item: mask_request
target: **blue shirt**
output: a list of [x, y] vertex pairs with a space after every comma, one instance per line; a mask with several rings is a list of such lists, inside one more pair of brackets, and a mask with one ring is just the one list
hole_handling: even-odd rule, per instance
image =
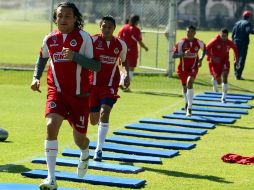
[[237, 22], [236, 22], [233, 28], [232, 33], [232, 38], [234, 42], [239, 44], [248, 45], [249, 43], [249, 34], [254, 34], [254, 29], [252, 27], [251, 23], [247, 20], [241, 20]]

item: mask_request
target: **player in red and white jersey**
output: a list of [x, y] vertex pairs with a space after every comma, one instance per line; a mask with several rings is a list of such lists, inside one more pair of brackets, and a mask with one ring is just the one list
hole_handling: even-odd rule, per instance
[[97, 146], [95, 150], [94, 160], [98, 161], [102, 161], [102, 148], [108, 131], [109, 125], [109, 118], [111, 110], [113, 106], [116, 102], [119, 97], [117, 94], [119, 85], [120, 77], [118, 65], [117, 60], [118, 62], [119, 57], [123, 65], [126, 70], [127, 75], [124, 81], [127, 88], [129, 86], [128, 65], [126, 59], [127, 47], [124, 41], [120, 39], [113, 36], [113, 33], [116, 27], [115, 20], [112, 16], [106, 16], [102, 18], [100, 24], [101, 34], [96, 35], [92, 37], [93, 41], [94, 51], [94, 59], [101, 61], [101, 70], [98, 72], [93, 72], [93, 76], [91, 82], [92, 86], [91, 90], [90, 103], [90, 121], [92, 125], [96, 125], [99, 123], [98, 131], [98, 135]]
[[238, 57], [238, 53], [236, 45], [232, 41], [228, 39], [228, 33], [229, 33], [227, 29], [223, 28], [218, 35], [214, 38], [208, 43], [206, 48], [207, 54], [207, 58], [209, 65], [209, 69], [212, 76], [213, 91], [218, 92], [218, 84], [222, 84], [222, 93], [221, 102], [224, 103], [226, 102], [226, 95], [228, 88], [228, 75], [230, 70], [229, 51], [232, 48], [234, 52], [235, 65], [237, 63]]
[[[128, 49], [127, 52], [127, 58], [129, 66], [129, 75], [130, 81], [131, 81], [133, 77], [133, 73], [137, 65], [138, 53], [138, 44], [147, 51], [149, 51], [148, 50], [147, 46], [143, 43], [142, 38], [141, 30], [137, 27], [138, 23], [139, 23], [140, 19], [138, 15], [133, 15], [130, 17], [129, 24], [126, 24], [119, 30], [118, 37], [124, 41], [125, 41], [126, 44]], [[121, 76], [121, 81], [120, 85], [123, 86], [124, 73], [122, 73]]]
[[[198, 68], [201, 67], [203, 58], [204, 58], [206, 50], [205, 45], [202, 41], [196, 38], [195, 39], [196, 29], [194, 26], [189, 26], [187, 29], [187, 37], [179, 41], [176, 45], [173, 51], [173, 58], [178, 58], [180, 59], [180, 63], [179, 63], [177, 72], [182, 84], [183, 88], [183, 96], [184, 94], [186, 105], [185, 103], [186, 114], [187, 116], [191, 116], [192, 108], [192, 104], [194, 92], [193, 85], [195, 79], [198, 72]], [[203, 53], [202, 54], [201, 58], [199, 58], [199, 50], [201, 49]]]
[[54, 11], [53, 18], [58, 28], [57, 30], [51, 33], [44, 38], [43, 43], [34, 74], [34, 78], [31, 85], [32, 90], [40, 92], [40, 79], [49, 57], [52, 60], [48, 69], [47, 80], [48, 89], [45, 115], [46, 121], [47, 133], [45, 143], [45, 153], [47, 160], [48, 176], [39, 187], [42, 189], [57, 189], [57, 186], [55, 178], [55, 171], [56, 159], [58, 148], [58, 143], [57, 138], [59, 130], [64, 119], [68, 120], [73, 129], [73, 134], [76, 145], [80, 148], [81, 151], [80, 160], [77, 171], [78, 177], [83, 177], [87, 170], [89, 155], [89, 140], [86, 135], [89, 113], [89, 97], [90, 86], [89, 79], [90, 73], [88, 69], [98, 70], [100, 66], [100, 62], [92, 60], [93, 56], [93, 49], [91, 37], [87, 33], [82, 30], [83, 26], [83, 21], [82, 16], [79, 11], [73, 3], [66, 2], [60, 3]]

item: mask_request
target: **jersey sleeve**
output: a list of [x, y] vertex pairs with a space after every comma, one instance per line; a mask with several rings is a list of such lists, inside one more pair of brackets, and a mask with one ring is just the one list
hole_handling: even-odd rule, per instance
[[93, 58], [94, 56], [93, 51], [93, 47], [92, 40], [90, 36], [87, 32], [82, 31], [81, 34], [83, 39], [83, 43], [80, 49], [80, 52], [79, 53], [86, 56], [88, 58]]
[[119, 40], [122, 46], [122, 50], [119, 56], [121, 60], [121, 62], [125, 62], [126, 61], [127, 47], [126, 43], [124, 41], [120, 40]]
[[49, 58], [50, 57], [48, 48], [47, 41], [49, 37], [49, 35], [47, 35], [43, 40], [43, 41], [40, 51], [40, 57], [43, 58]]

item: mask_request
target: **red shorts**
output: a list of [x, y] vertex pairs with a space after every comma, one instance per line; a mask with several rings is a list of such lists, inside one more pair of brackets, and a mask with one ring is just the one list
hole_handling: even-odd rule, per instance
[[118, 88], [109, 87], [99, 86], [92, 86], [90, 95], [89, 102], [90, 112], [99, 112], [101, 105], [104, 104], [108, 105], [111, 107], [113, 107], [114, 103], [116, 103], [117, 100], [120, 96], [117, 95], [118, 89]]
[[216, 81], [220, 76], [221, 78], [222, 73], [224, 72], [229, 73], [230, 68], [230, 64], [228, 61], [227, 63], [222, 65], [223, 64], [214, 64], [210, 62], [209, 63], [209, 67], [210, 73], [214, 78]]
[[131, 67], [136, 67], [137, 66], [138, 54], [138, 53], [130, 51], [128, 52], [127, 53], [127, 60], [130, 68]]
[[55, 113], [59, 114], [65, 118], [66, 119], [67, 119], [71, 126], [75, 128], [78, 132], [85, 134], [87, 131], [89, 112], [89, 98], [87, 97], [75, 97], [56, 92], [49, 92], [47, 96], [47, 100], [46, 104], [45, 115], [46, 116], [51, 113]]
[[183, 71], [181, 70], [183, 69], [178, 67], [178, 69], [177, 73], [181, 81], [182, 85], [186, 85], [187, 84], [187, 80], [189, 76], [193, 77], [195, 79], [198, 72], [198, 67], [197, 67], [193, 69], [186, 69]]

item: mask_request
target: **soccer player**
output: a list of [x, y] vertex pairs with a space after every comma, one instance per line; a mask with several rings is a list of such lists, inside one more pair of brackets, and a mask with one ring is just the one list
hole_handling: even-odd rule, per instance
[[[228, 76], [230, 69], [229, 55], [229, 51], [232, 47], [234, 54], [235, 64], [237, 64], [238, 56], [238, 54], [236, 46], [232, 41], [228, 39], [228, 33], [229, 33], [227, 29], [223, 28], [218, 35], [209, 42], [206, 47], [207, 58], [209, 65], [210, 72], [212, 76], [212, 80], [213, 88], [214, 92], [218, 92], [218, 84], [222, 84], [222, 93], [221, 102], [224, 103], [226, 102], [226, 95], [228, 88]], [[240, 66], [236, 66], [234, 67], [238, 67]]]
[[[234, 68], [236, 80], [244, 80], [244, 78], [242, 78], [242, 73], [244, 69], [245, 64], [245, 60], [247, 55], [249, 40], [249, 34], [254, 34], [254, 30], [250, 21], [252, 17], [252, 13], [249, 11], [244, 11], [243, 14], [243, 19], [236, 22], [233, 28], [232, 33], [232, 39], [234, 42], [236, 44], [239, 55], [238, 63]], [[235, 67], [238, 66], [239, 64], [239, 67]]]
[[94, 49], [94, 58], [101, 61], [101, 71], [93, 73], [91, 94], [90, 99], [90, 121], [92, 125], [99, 125], [98, 130], [98, 134], [97, 145], [95, 150], [94, 161], [102, 161], [102, 150], [109, 127], [109, 118], [111, 110], [113, 106], [116, 102], [119, 97], [117, 94], [119, 85], [120, 77], [118, 65], [117, 61], [119, 57], [123, 65], [126, 69], [127, 73], [124, 84], [127, 88], [130, 84], [129, 80], [128, 69], [128, 65], [126, 59], [127, 47], [124, 41], [120, 39], [113, 36], [113, 33], [116, 27], [115, 20], [112, 16], [106, 16], [101, 19], [100, 26], [101, 34], [96, 35], [92, 37]]
[[[129, 66], [129, 75], [130, 81], [131, 81], [133, 77], [133, 73], [137, 65], [138, 53], [138, 44], [147, 51], [149, 51], [148, 50], [147, 46], [143, 43], [142, 38], [141, 32], [139, 28], [137, 26], [140, 20], [140, 17], [137, 15], [133, 15], [130, 17], [129, 24], [125, 24], [120, 30], [118, 34], [118, 37], [124, 41], [125, 41], [126, 44], [128, 49], [127, 52], [127, 58]], [[121, 75], [122, 80], [123, 82], [124, 75]], [[126, 91], [130, 90], [127, 87]]]
[[[196, 29], [194, 26], [190, 25], [187, 29], [187, 37], [179, 41], [176, 45], [173, 51], [173, 58], [179, 58], [180, 62], [178, 66], [178, 70], [177, 72], [182, 84], [183, 89], [183, 93], [185, 100], [186, 104], [185, 105], [186, 112], [186, 116], [191, 116], [192, 114], [192, 104], [194, 92], [193, 85], [196, 76], [198, 72], [198, 68], [202, 66], [202, 61], [205, 55], [206, 50], [205, 48], [205, 44], [200, 40], [196, 38], [195, 39]], [[200, 49], [202, 50], [202, 55], [200, 59], [198, 54]]]
[[[48, 85], [46, 108], [45, 112], [47, 133], [45, 143], [45, 153], [47, 161], [48, 173], [48, 177], [40, 185], [40, 189], [47, 190], [57, 189], [57, 185], [55, 175], [55, 168], [58, 149], [58, 142], [57, 138], [59, 130], [64, 119], [67, 119], [73, 129], [74, 141], [81, 151], [80, 159], [77, 170], [78, 177], [84, 177], [88, 167], [89, 151], [88, 147], [89, 141], [86, 135], [89, 113], [89, 91], [90, 87], [89, 80], [89, 69], [98, 71], [100, 67], [100, 62], [92, 60], [93, 56], [93, 49], [91, 37], [88, 33], [82, 30], [84, 22], [80, 13], [75, 4], [68, 2], [63, 2], [58, 5], [53, 14], [53, 19], [58, 29], [49, 34], [44, 38], [39, 57], [36, 64], [33, 80], [31, 86], [31, 90], [40, 92], [40, 79], [47, 62], [50, 57], [51, 61], [47, 74], [47, 87]], [[82, 66], [77, 64], [82, 64]]]

